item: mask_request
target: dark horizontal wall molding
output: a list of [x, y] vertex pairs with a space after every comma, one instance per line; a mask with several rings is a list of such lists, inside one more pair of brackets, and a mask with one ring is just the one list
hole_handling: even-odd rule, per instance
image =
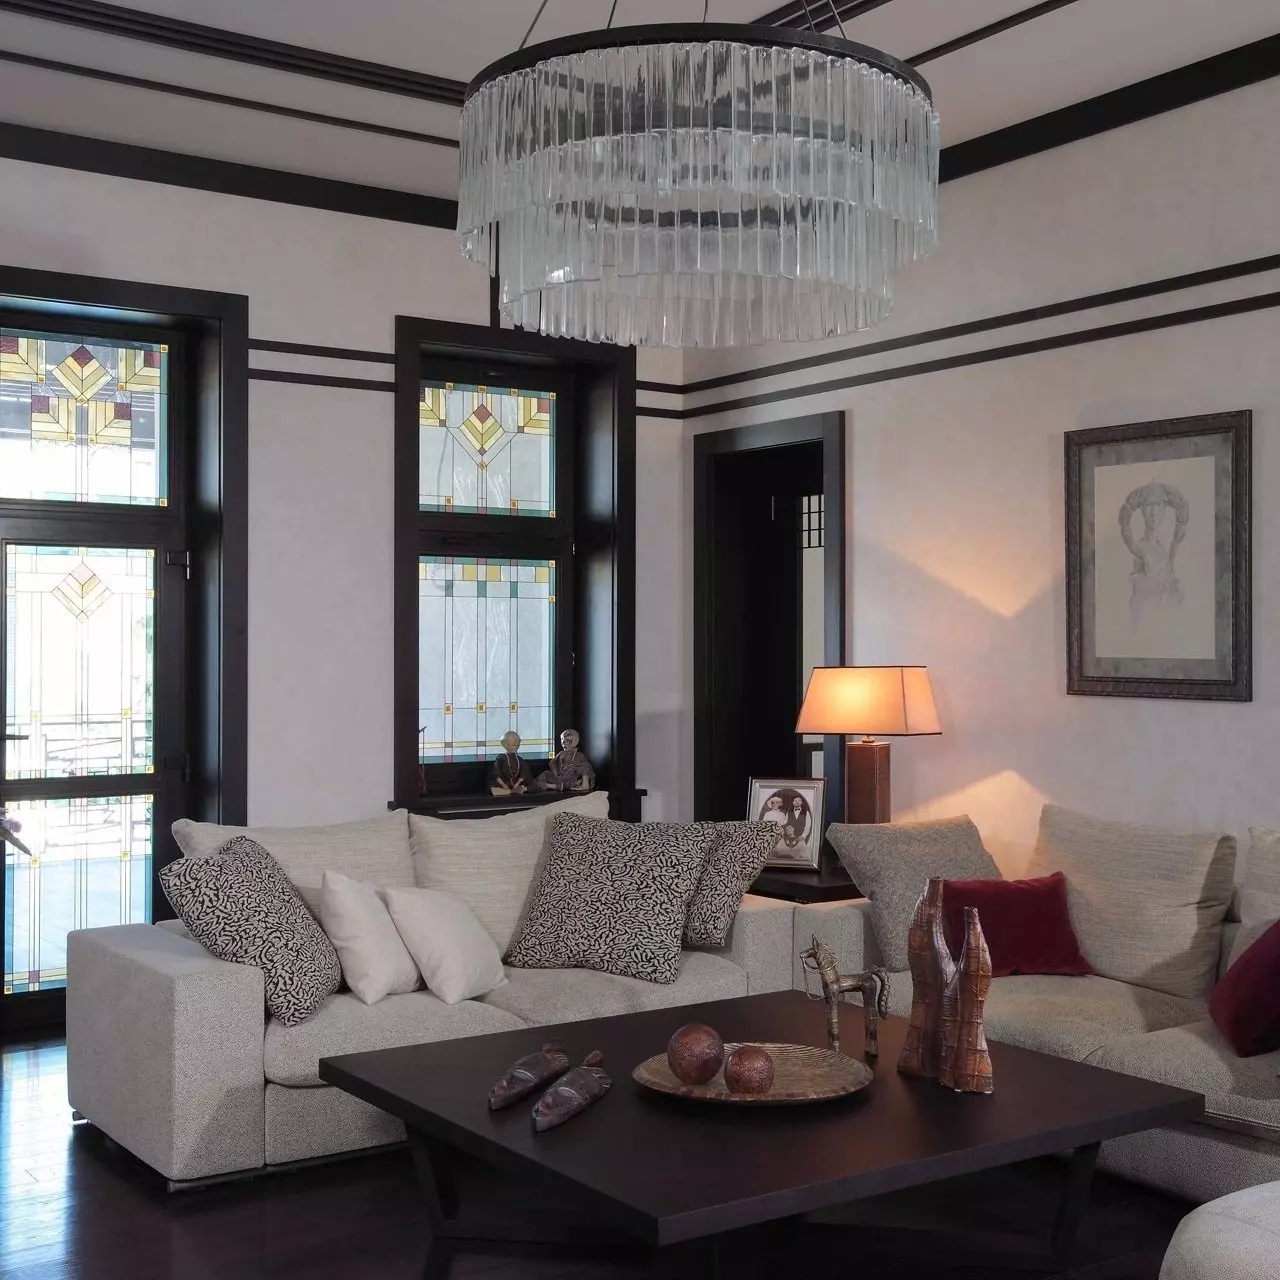
[[[752, 368], [691, 383], [676, 389], [679, 394], [695, 394], [833, 364], [852, 361], [903, 349], [1035, 322], [1077, 312], [1096, 309], [1229, 280], [1280, 270], [1280, 253], [1051, 303], [880, 341], [822, 352], [808, 357]], [[636, 388], [658, 392], [671, 392], [671, 387], [656, 383], [638, 383]]]
[[940, 180], [953, 180], [1170, 111], [1280, 75], [1280, 35], [1271, 36], [1035, 118], [942, 149]]
[[369, 362], [394, 365], [397, 358], [393, 352], [382, 352], [364, 349], [341, 348], [328, 346], [261, 339], [249, 339], [248, 350], [292, 354], [319, 358]]
[[11, 159], [195, 189], [395, 221], [452, 229], [456, 224], [457, 203], [442, 198], [300, 174], [0, 122], [0, 156]]
[[766, 393], [729, 400], [695, 408], [660, 412], [638, 408], [637, 413], [665, 417], [698, 418], [790, 401], [882, 382], [892, 381], [1075, 346], [1113, 340], [1128, 336], [1280, 307], [1280, 290], [1259, 295], [1128, 321], [947, 357]]
[[461, 81], [281, 42], [93, 0], [0, 0], [0, 10], [75, 26], [104, 34], [144, 41], [191, 52], [453, 106], [461, 106], [466, 85]]
[[349, 130], [396, 138], [457, 150], [459, 144], [457, 139], [342, 117], [200, 89], [12, 51], [0, 50], [0, 61], [169, 95]]
[[394, 392], [396, 388], [394, 381], [386, 381], [256, 368], [248, 369], [248, 379], [264, 381], [376, 392]]

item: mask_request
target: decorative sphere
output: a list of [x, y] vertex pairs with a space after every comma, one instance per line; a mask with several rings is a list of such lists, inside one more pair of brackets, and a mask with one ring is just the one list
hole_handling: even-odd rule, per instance
[[673, 1034], [667, 1046], [667, 1061], [673, 1075], [683, 1083], [693, 1085], [706, 1084], [717, 1074], [724, 1060], [724, 1045], [720, 1036], [713, 1028], [700, 1024], [687, 1024]]
[[768, 1093], [774, 1083], [775, 1067], [771, 1055], [762, 1047], [755, 1045], [742, 1045], [732, 1051], [723, 1065], [726, 1085], [732, 1093], [759, 1095]]

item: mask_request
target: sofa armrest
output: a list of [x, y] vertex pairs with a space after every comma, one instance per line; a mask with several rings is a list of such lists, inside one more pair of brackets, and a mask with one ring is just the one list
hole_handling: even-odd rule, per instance
[[800, 905], [795, 908], [792, 977], [792, 987], [798, 990], [804, 990], [804, 977], [799, 953], [810, 948], [813, 936], [825, 943], [835, 954], [841, 973], [857, 973], [884, 964], [871, 924], [869, 899], [862, 898], [846, 901]]
[[727, 946], [723, 948], [698, 948], [726, 958], [747, 972], [749, 995], [791, 989], [791, 965], [790, 956], [793, 934], [792, 919], [794, 903], [747, 894], [743, 897], [729, 934]]
[[173, 1182], [262, 1166], [265, 1160], [264, 983], [260, 969], [219, 961], [193, 940], [147, 924], [73, 931], [68, 935], [67, 1038], [68, 1090], [70, 1105], [128, 1150]]

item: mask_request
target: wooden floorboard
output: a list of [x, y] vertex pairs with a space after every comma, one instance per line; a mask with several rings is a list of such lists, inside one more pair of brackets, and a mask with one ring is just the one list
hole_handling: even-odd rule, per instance
[[[396, 1151], [200, 1191], [168, 1194], [161, 1179], [89, 1125], [73, 1125], [66, 1095], [65, 1047], [53, 1042], [0, 1049], [0, 1276], [7, 1280], [377, 1280], [417, 1280], [423, 1269], [425, 1225], [407, 1153]], [[1156, 1280], [1165, 1245], [1186, 1206], [1120, 1181], [1099, 1177], [1086, 1215], [1073, 1280]], [[984, 1215], [996, 1226], [1021, 1226], [1044, 1219], [1060, 1170], [1047, 1160], [875, 1204], [878, 1218], [921, 1223]], [[646, 1274], [643, 1268], [578, 1262], [524, 1261], [466, 1255], [454, 1263], [454, 1280], [624, 1280]], [[859, 1251], [858, 1280], [901, 1280], [906, 1273], [899, 1264]], [[930, 1280], [988, 1280], [993, 1273], [956, 1271], [940, 1259], [929, 1268]]]

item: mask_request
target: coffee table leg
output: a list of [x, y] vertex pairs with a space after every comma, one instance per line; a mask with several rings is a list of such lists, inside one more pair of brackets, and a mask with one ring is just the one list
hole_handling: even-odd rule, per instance
[[456, 1247], [447, 1237], [446, 1227], [457, 1215], [457, 1190], [450, 1173], [447, 1155], [443, 1148], [428, 1135], [413, 1126], [407, 1125], [407, 1136], [419, 1183], [423, 1192], [430, 1232], [427, 1259], [424, 1267], [423, 1280], [448, 1280]]
[[1067, 1177], [1050, 1237], [1051, 1256], [1055, 1265], [1064, 1267], [1070, 1263], [1079, 1227], [1088, 1203], [1091, 1183], [1098, 1156], [1100, 1144], [1094, 1143], [1075, 1148], [1069, 1160]]

